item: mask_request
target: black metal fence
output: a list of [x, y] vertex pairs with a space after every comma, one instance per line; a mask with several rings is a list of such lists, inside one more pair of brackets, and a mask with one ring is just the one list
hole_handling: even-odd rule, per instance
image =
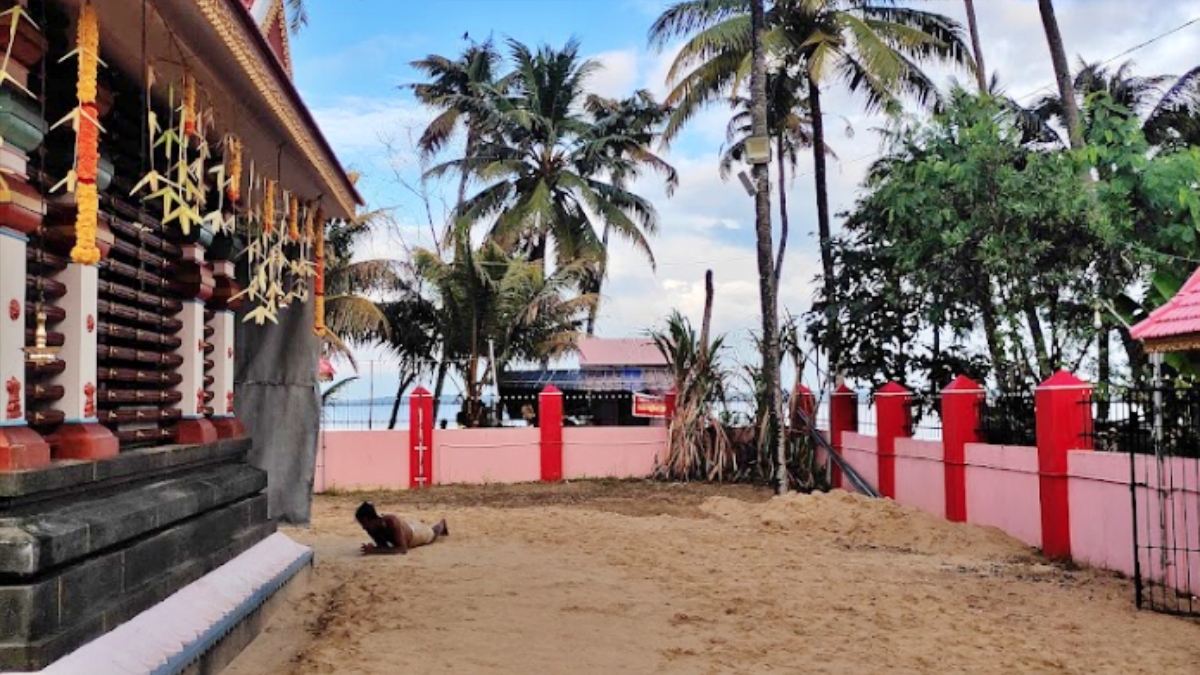
[[917, 393], [908, 399], [908, 425], [905, 431], [907, 437], [928, 440], [937, 440], [942, 438], [942, 400], [939, 395], [933, 394]]
[[1035, 397], [1033, 391], [1018, 391], [1016, 392], [989, 392], [980, 403], [979, 418], [980, 425], [979, 434], [984, 442], [996, 445], [1023, 446], [1036, 446], [1036, 414]]
[[1200, 617], [1200, 513], [1200, 391], [1190, 387], [1168, 385], [1155, 388], [1096, 390], [1087, 401], [1093, 423], [1087, 435], [1096, 450], [1127, 453], [1129, 457], [1134, 538], [1134, 575], [1138, 606], [1169, 614]]

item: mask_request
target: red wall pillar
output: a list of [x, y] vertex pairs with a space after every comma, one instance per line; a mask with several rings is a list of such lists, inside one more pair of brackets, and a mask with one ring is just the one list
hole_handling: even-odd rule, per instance
[[541, 481], [554, 482], [563, 480], [563, 395], [554, 385], [548, 385], [539, 395], [539, 412]]
[[1090, 405], [1091, 385], [1064, 371], [1060, 371], [1038, 387], [1035, 394], [1036, 412], [1036, 433], [1039, 464], [1043, 554], [1052, 559], [1070, 558], [1071, 552], [1068, 466], [1069, 450], [1091, 449], [1091, 440], [1083, 434], [1090, 429], [1092, 423]]
[[422, 387], [418, 387], [409, 395], [410, 419], [409, 431], [410, 439], [410, 488], [423, 488], [433, 484], [433, 438], [434, 430], [432, 393]]
[[946, 517], [952, 522], [967, 522], [967, 512], [965, 472], [965, 445], [979, 442], [980, 414], [979, 408], [985, 393], [980, 385], [968, 377], [958, 376], [942, 391], [942, 421], [944, 458]]
[[910, 405], [912, 396], [911, 392], [898, 383], [890, 382], [880, 389], [875, 396], [877, 411], [878, 487], [879, 492], [883, 497], [895, 499], [895, 439], [909, 436], [911, 425], [911, 414]]
[[[848, 432], [853, 433], [858, 432], [857, 407], [857, 393], [842, 383], [833, 393], [830, 400], [830, 442], [840, 454], [844, 448], [844, 440], [843, 435]], [[832, 484], [834, 488], [842, 488], [842, 472], [835, 464], [832, 470]]]

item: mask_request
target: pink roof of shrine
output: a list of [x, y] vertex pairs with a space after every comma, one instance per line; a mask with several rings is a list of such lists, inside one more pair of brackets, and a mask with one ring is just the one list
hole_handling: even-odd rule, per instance
[[579, 341], [578, 346], [580, 362], [584, 368], [602, 368], [638, 366], [666, 367], [668, 363], [653, 341], [646, 339], [620, 339], [584, 338]]
[[1152, 312], [1148, 317], [1131, 328], [1130, 333], [1133, 338], [1144, 342], [1147, 351], [1154, 352], [1177, 351], [1200, 348], [1200, 270], [1197, 270], [1177, 293], [1165, 304]]

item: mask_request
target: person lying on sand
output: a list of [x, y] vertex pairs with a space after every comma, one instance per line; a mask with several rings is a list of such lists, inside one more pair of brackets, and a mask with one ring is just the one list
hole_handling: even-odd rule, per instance
[[412, 520], [402, 520], [391, 514], [379, 515], [372, 503], [364, 502], [356, 511], [356, 520], [374, 541], [374, 544], [364, 544], [361, 548], [363, 555], [396, 554], [406, 554], [409, 549], [433, 543], [440, 537], [449, 535], [448, 527], [444, 519], [431, 527], [423, 522]]

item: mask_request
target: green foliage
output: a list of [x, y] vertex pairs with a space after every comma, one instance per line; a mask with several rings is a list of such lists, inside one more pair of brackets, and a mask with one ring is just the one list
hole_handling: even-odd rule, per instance
[[[850, 213], [839, 249], [838, 287], [846, 299], [838, 315], [847, 327], [852, 375], [870, 380], [899, 379], [944, 383], [950, 368], [977, 372], [984, 364], [1000, 385], [1034, 384], [1060, 368], [1076, 368], [1092, 339], [1095, 308], [1134, 282], [1141, 267], [1126, 245], [1134, 228], [1131, 219], [1113, 217], [1112, 200], [1082, 187], [1079, 173], [1098, 158], [1096, 147], [1085, 148], [1083, 157], [1064, 152], [1036, 152], [1023, 145], [1025, 134], [1013, 108], [994, 98], [954, 89], [942, 111], [926, 122], [908, 122], [895, 130], [886, 155], [872, 168], [867, 193]], [[988, 344], [986, 358], [957, 347], [947, 350], [939, 345], [947, 333], [956, 346], [977, 329]], [[825, 318], [813, 315], [810, 330], [819, 335]], [[923, 364], [913, 356], [927, 354]]]

